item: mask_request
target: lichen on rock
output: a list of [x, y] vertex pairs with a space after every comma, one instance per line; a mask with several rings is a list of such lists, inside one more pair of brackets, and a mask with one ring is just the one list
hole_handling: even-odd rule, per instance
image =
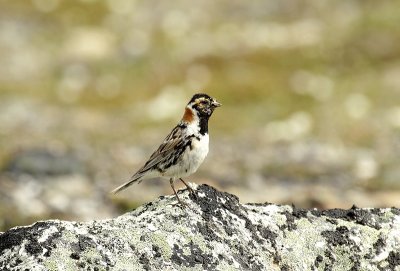
[[17, 227], [0, 234], [0, 270], [153, 270], [157, 269], [170, 270], [378, 270], [400, 270], [400, 210], [395, 208], [377, 209], [361, 209], [354, 206], [348, 210], [335, 209], [326, 211], [300, 209], [293, 206], [280, 206], [272, 204], [241, 204], [236, 196], [219, 191], [210, 186], [201, 185], [196, 188], [197, 197], [191, 195], [185, 190], [179, 192], [180, 196], [187, 204], [186, 208], [177, 205], [174, 196], [164, 196], [133, 211], [113, 219], [81, 223], [56, 220], [41, 221], [27, 227]]

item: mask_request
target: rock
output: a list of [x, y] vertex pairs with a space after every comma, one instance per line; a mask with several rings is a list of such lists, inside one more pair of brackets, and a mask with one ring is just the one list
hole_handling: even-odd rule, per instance
[[207, 185], [197, 186], [197, 199], [185, 190], [178, 193], [187, 204], [186, 208], [180, 208], [173, 196], [162, 197], [124, 215], [112, 219], [87, 222], [74, 222], [55, 220], [41, 221], [27, 227], [16, 227], [0, 234], [0, 270], [163, 270], [341, 270], [400, 270], [400, 210], [396, 208], [376, 209], [361, 209], [354, 206], [350, 210], [336, 209], [322, 211], [302, 209], [291, 206], [280, 206], [272, 204], [241, 204], [236, 196], [218, 191]]

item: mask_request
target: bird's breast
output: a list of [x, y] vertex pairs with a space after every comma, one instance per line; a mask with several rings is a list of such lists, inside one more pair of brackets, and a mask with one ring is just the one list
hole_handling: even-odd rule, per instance
[[193, 157], [193, 159], [197, 159], [202, 160], [199, 162], [202, 162], [208, 153], [209, 149], [209, 138], [208, 134], [198, 137], [193, 138], [191, 145], [192, 150], [191, 153]]
[[183, 167], [185, 170], [184, 175], [189, 175], [193, 173], [197, 170], [204, 160], [208, 153], [209, 149], [209, 138], [208, 134], [198, 137], [193, 137], [190, 147], [191, 148], [188, 148], [185, 154], [186, 158], [182, 159]]

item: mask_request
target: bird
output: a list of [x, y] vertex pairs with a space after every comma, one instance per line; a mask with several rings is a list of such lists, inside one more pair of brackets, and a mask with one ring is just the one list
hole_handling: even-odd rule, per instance
[[148, 160], [137, 172], [133, 174], [129, 180], [110, 192], [115, 194], [127, 188], [133, 184], [142, 182], [144, 180], [154, 178], [167, 178], [178, 202], [184, 206], [178, 195], [174, 186], [174, 182], [179, 179], [188, 189], [190, 193], [196, 195], [192, 188], [182, 179], [194, 173], [195, 173], [206, 157], [209, 150], [209, 143], [208, 122], [215, 109], [223, 105], [207, 94], [203, 93], [198, 93], [193, 96], [185, 107], [183, 117], [179, 122], [166, 137], [159, 147], [154, 151]]

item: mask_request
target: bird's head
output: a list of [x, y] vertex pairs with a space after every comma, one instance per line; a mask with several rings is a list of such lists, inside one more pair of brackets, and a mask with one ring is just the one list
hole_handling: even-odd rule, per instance
[[221, 104], [215, 99], [206, 94], [200, 93], [199, 94], [195, 94], [188, 103], [187, 108], [192, 110], [199, 118], [204, 117], [209, 118], [212, 114], [215, 109], [216, 108], [221, 106]]

